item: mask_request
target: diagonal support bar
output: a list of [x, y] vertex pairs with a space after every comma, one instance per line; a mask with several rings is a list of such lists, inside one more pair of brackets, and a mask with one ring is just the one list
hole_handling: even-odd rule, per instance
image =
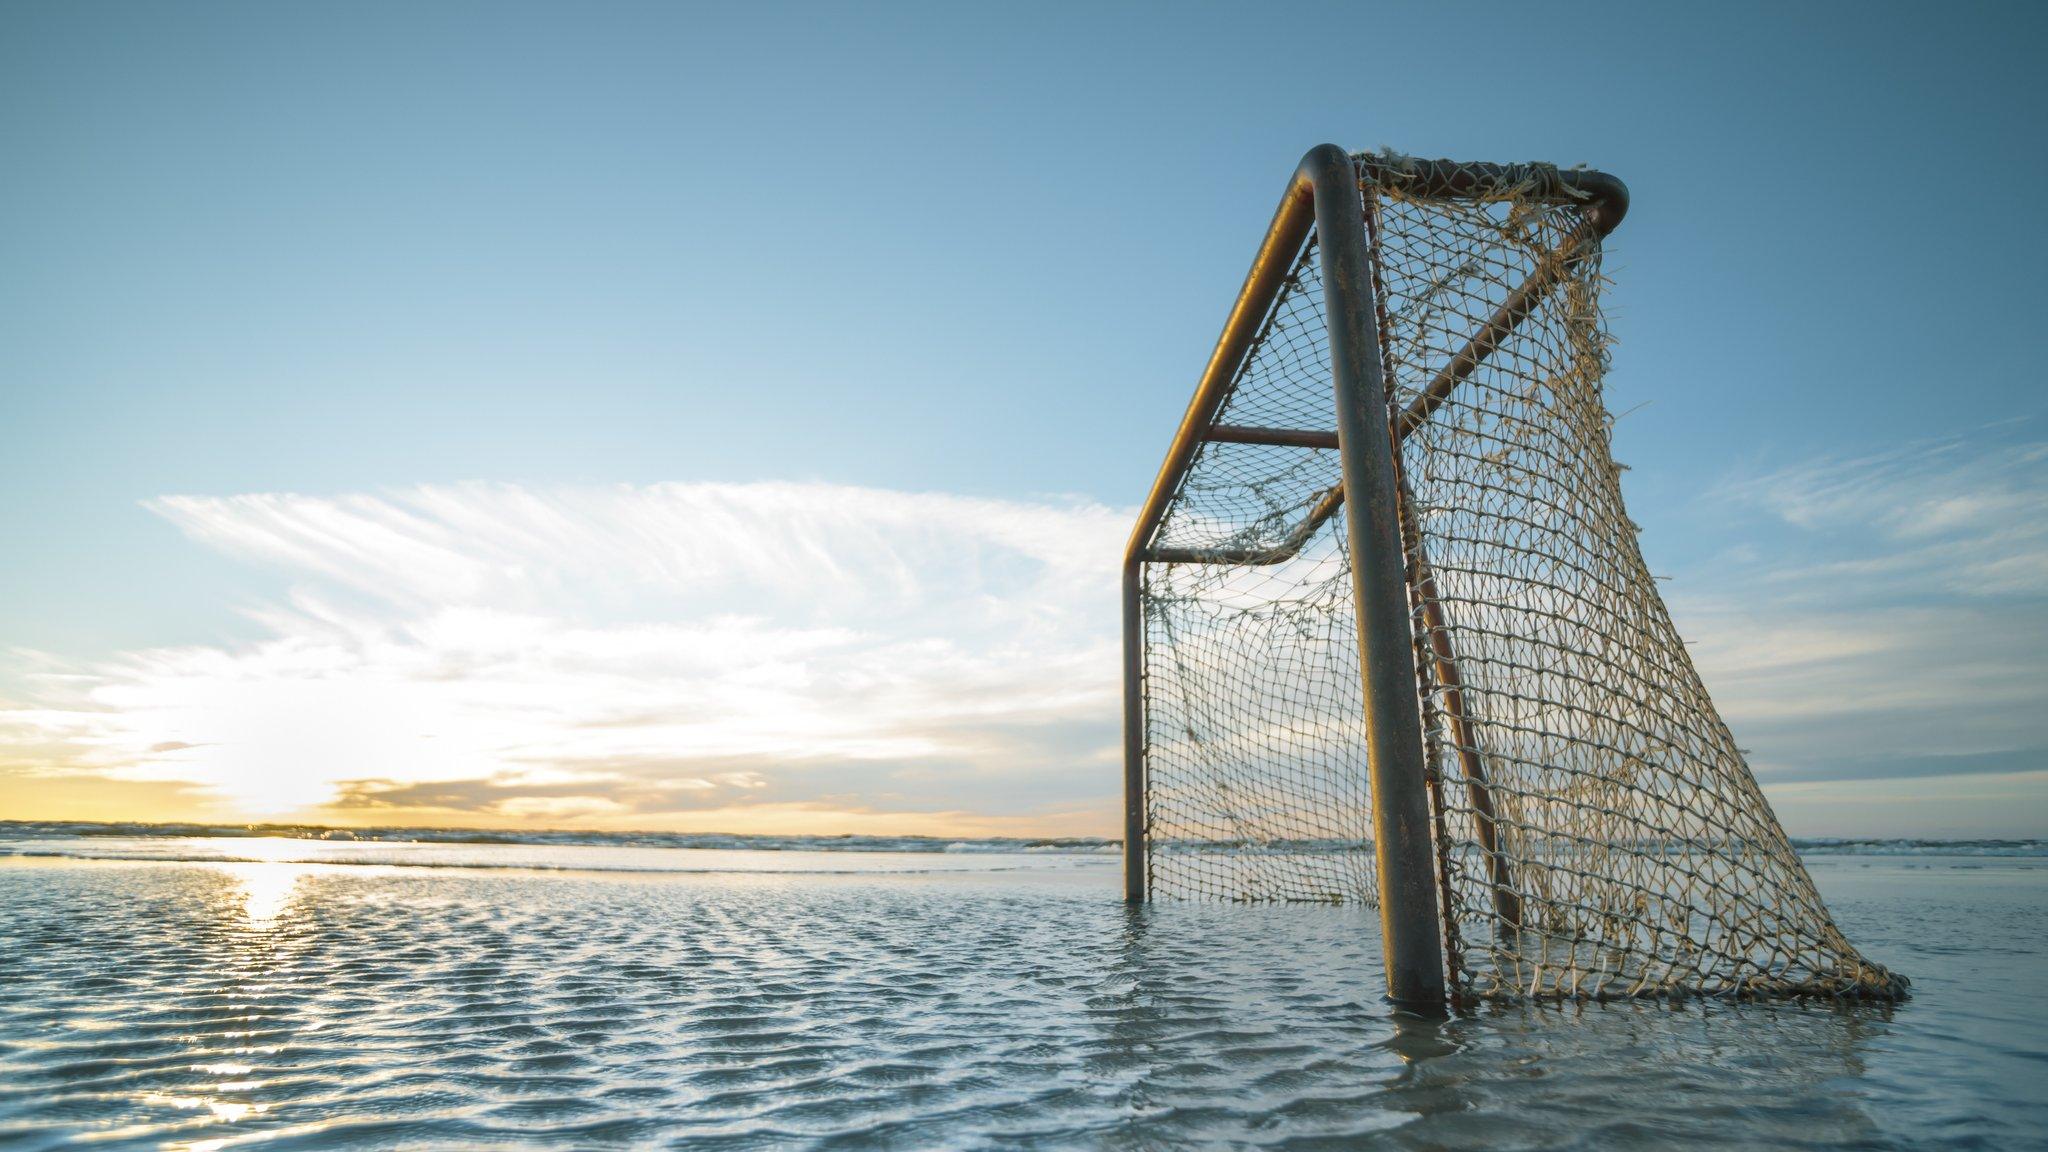
[[1396, 428], [1396, 435], [1402, 439], [1421, 427], [1460, 384], [1532, 313], [1540, 302], [1598, 243], [1598, 235], [1590, 221], [1573, 232], [1558, 248], [1546, 254], [1536, 269], [1518, 286], [1403, 412]]
[[1404, 535], [1412, 547], [1415, 570], [1415, 591], [1431, 664], [1442, 689], [1442, 706], [1474, 813], [1474, 836], [1485, 859], [1496, 917], [1506, 931], [1520, 928], [1522, 920], [1521, 898], [1513, 886], [1511, 871], [1499, 842], [1498, 823], [1489, 776], [1467, 705], [1462, 677], [1451, 640], [1433, 567], [1429, 563], [1414, 510], [1414, 496], [1404, 477], [1400, 482], [1400, 511]]
[[1204, 442], [1262, 445], [1334, 450], [1340, 447], [1336, 431], [1258, 427], [1218, 424], [1210, 427], [1203, 436]]

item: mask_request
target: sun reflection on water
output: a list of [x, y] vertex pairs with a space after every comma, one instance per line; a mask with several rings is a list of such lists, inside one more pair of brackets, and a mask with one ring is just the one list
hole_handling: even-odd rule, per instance
[[[301, 881], [322, 868], [293, 859], [298, 849], [290, 840], [258, 838], [236, 845], [238, 852], [252, 859], [207, 864], [222, 878], [207, 898], [223, 932], [217, 939], [208, 1019], [192, 1040], [197, 1060], [188, 1066], [200, 1081], [143, 1094], [142, 1103], [206, 1118], [213, 1123], [239, 1125], [264, 1117], [274, 1106], [266, 1064], [284, 1048], [288, 1035], [305, 1024], [281, 1007], [280, 975], [302, 942]], [[220, 1148], [232, 1138], [210, 1138], [193, 1141], [169, 1141], [163, 1146], [196, 1150]]]
[[243, 914], [250, 929], [267, 931], [289, 904], [300, 881], [311, 869], [301, 865], [262, 863], [221, 864], [222, 869], [238, 882]]
[[253, 839], [237, 847], [242, 853], [257, 858], [253, 860], [220, 863], [214, 866], [236, 882], [236, 887], [223, 895], [230, 900], [239, 897], [240, 910], [249, 929], [263, 931], [270, 929], [289, 905], [301, 879], [314, 870], [312, 866], [283, 861], [298, 849], [291, 840], [262, 838]]

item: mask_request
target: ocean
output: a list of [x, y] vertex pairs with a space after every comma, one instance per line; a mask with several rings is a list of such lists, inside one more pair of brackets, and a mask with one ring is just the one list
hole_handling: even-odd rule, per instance
[[1121, 903], [1112, 842], [545, 834], [0, 823], [0, 1147], [173, 1148], [1277, 1148], [2048, 1147], [2048, 846], [2038, 841], [1809, 841], [1799, 845], [1837, 920], [1866, 954], [1912, 977], [1914, 997], [1899, 1005], [1701, 1003], [1494, 1007], [1432, 1023], [1394, 1014], [1383, 1002], [1375, 914], [1355, 907]]

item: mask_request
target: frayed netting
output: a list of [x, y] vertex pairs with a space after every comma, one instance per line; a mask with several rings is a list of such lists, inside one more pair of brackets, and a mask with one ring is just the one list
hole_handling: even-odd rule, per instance
[[[1402, 475], [1404, 528], [1447, 945], [1454, 988], [1472, 998], [1716, 995], [1898, 996], [1905, 982], [1862, 958], [1836, 928], [1700, 681], [1638, 548], [1608, 444], [1612, 418], [1602, 397], [1607, 341], [1600, 314], [1600, 241], [1583, 204], [1543, 165], [1489, 170], [1453, 200], [1411, 187], [1402, 157], [1359, 157], [1385, 371]], [[1147, 810], [1153, 894], [1244, 900], [1373, 901], [1376, 897], [1356, 639], [1336, 449], [1208, 442], [1181, 482], [1142, 567]], [[1273, 429], [1326, 430], [1334, 423], [1319, 262], [1311, 239], [1277, 298], [1215, 423]], [[1474, 346], [1506, 310], [1514, 324]]]

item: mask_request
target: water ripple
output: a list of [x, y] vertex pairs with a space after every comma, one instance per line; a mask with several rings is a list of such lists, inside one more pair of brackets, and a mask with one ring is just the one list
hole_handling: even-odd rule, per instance
[[1625, 1006], [1499, 1010], [1435, 1025], [1394, 1018], [1375, 999], [1380, 963], [1372, 914], [1347, 909], [1166, 906], [1130, 913], [1099, 887], [985, 877], [975, 883], [786, 875], [745, 879], [256, 864], [117, 864], [0, 861], [0, 1145], [33, 1150], [82, 1139], [104, 1148], [336, 1147], [1067, 1148], [1455, 1146], [1542, 1148], [1792, 1143], [1809, 1148], [2038, 1143], [2048, 1116], [2023, 1091], [2045, 1057], [2039, 1010], [1987, 1006], [1976, 983], [2041, 984], [2041, 955], [2029, 932], [2044, 908], [2042, 879], [1999, 881], [1964, 915], [1951, 892], [1902, 890], [1897, 873], [1857, 888], [1860, 873], [1822, 871], [1857, 937], [1914, 973], [1920, 997], [1900, 1008]]

